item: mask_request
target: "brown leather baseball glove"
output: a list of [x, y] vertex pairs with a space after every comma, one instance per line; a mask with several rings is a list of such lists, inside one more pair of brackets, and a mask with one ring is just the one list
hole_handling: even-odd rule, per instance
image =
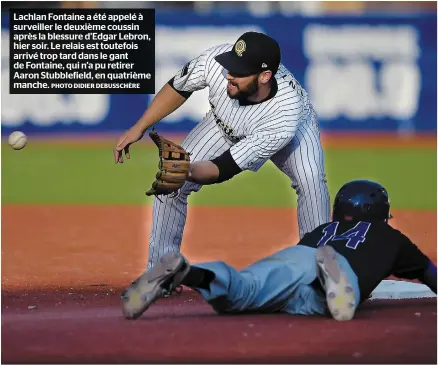
[[189, 172], [190, 164], [190, 154], [185, 151], [181, 146], [160, 136], [158, 133], [153, 130], [149, 135], [158, 148], [159, 152], [159, 162], [158, 166], [159, 170], [150, 190], [146, 192], [146, 196], [157, 195], [165, 195], [172, 194], [176, 195], [178, 191], [186, 181]]

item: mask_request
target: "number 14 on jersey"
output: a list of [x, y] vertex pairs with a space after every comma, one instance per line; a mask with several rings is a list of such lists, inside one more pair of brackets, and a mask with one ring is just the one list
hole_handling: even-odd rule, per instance
[[347, 240], [346, 245], [348, 248], [355, 249], [357, 248], [359, 244], [364, 242], [366, 238], [366, 235], [372, 223], [366, 222], [361, 222], [357, 223], [354, 227], [339, 235], [335, 235], [338, 228], [339, 222], [336, 221], [331, 223], [323, 229], [324, 236], [320, 240], [316, 246], [324, 246], [327, 242], [332, 241]]

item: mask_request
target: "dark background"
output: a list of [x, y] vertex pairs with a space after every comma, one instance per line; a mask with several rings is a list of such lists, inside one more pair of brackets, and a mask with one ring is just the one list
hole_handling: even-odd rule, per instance
[[[151, 94], [155, 93], [155, 14], [155, 9], [136, 9], [134, 13], [143, 15], [143, 21], [133, 21], [127, 20], [118, 22], [98, 20], [86, 21], [59, 21], [49, 20], [40, 22], [46, 24], [58, 24], [63, 25], [68, 23], [74, 25], [89, 23], [94, 24], [138, 24], [140, 28], [138, 31], [122, 32], [107, 31], [106, 33], [117, 34], [148, 34], [151, 41], [131, 41], [138, 45], [138, 49], [124, 50], [87, 50], [86, 45], [93, 43], [120, 44], [132, 42], [128, 41], [121, 41], [117, 39], [113, 41], [100, 41], [86, 40], [80, 41], [86, 48], [82, 50], [65, 50], [49, 49], [42, 51], [23, 50], [14, 49], [12, 40], [15, 34], [26, 34], [30, 31], [13, 31], [13, 24], [38, 24], [38, 21], [13, 21], [13, 14], [27, 14], [31, 13], [46, 14], [50, 12], [62, 14], [69, 12], [86, 15], [98, 13], [115, 14], [130, 14], [132, 10], [118, 9], [101, 9], [97, 10], [87, 9], [56, 9], [52, 10], [33, 8], [35, 9], [10, 9], [11, 32], [10, 53], [11, 57], [10, 62], [14, 64], [14, 53], [32, 53], [36, 52], [51, 53], [95, 53], [100, 54], [100, 52], [108, 54], [108, 59], [86, 60], [64, 60], [58, 59], [52, 62], [67, 64], [79, 62], [102, 63], [110, 63], [109, 54], [115, 54], [128, 53], [128, 60], [123, 60], [119, 62], [134, 63], [133, 69], [126, 70], [104, 69], [94, 70], [87, 69], [70, 70], [27, 69], [15, 70], [10, 73], [10, 93], [55, 93], [70, 93], [74, 90], [75, 93], [113, 93], [117, 92], [143, 94]], [[62, 83], [72, 83], [76, 82], [87, 83], [93, 82], [98, 83], [110, 82], [115, 83], [125, 83], [130, 82], [139, 83], [141, 87], [136, 89], [98, 88], [84, 89], [14, 89], [14, 82], [34, 82], [38, 80], [12, 80], [15, 71], [22, 73], [51, 72], [90, 72], [94, 75], [98, 73], [111, 73], [124, 72], [151, 73], [151, 80], [127, 79], [122, 80], [96, 79], [92, 80], [88, 79], [40, 79], [39, 82], [46, 82], [50, 85], [51, 81]], [[56, 31], [53, 25], [52, 31], [38, 31], [33, 33], [78, 34], [86, 35], [91, 32], [100, 33], [93, 31], [86, 30], [78, 31]], [[22, 41], [19, 43], [43, 43], [50, 44], [77, 43], [77, 41], [50, 40], [47, 37], [45, 41], [38, 40], [34, 41]], [[39, 59], [34, 62], [50, 62]]]

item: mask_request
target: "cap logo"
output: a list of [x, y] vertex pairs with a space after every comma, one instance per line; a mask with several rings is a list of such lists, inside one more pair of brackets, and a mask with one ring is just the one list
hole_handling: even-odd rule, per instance
[[241, 40], [240, 40], [236, 43], [235, 47], [235, 51], [237, 55], [241, 57], [243, 52], [246, 50], [246, 45], [245, 41]]
[[268, 67], [266, 63], [262, 63], [262, 67], [261, 65], [262, 68], [267, 68]]

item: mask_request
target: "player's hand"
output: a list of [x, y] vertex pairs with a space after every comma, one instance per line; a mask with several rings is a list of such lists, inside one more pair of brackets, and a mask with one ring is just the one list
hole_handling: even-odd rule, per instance
[[136, 142], [142, 138], [145, 133], [134, 126], [127, 131], [118, 139], [117, 144], [113, 151], [115, 163], [124, 163], [123, 156], [123, 151], [127, 159], [130, 159], [130, 153], [129, 151], [130, 145]]

